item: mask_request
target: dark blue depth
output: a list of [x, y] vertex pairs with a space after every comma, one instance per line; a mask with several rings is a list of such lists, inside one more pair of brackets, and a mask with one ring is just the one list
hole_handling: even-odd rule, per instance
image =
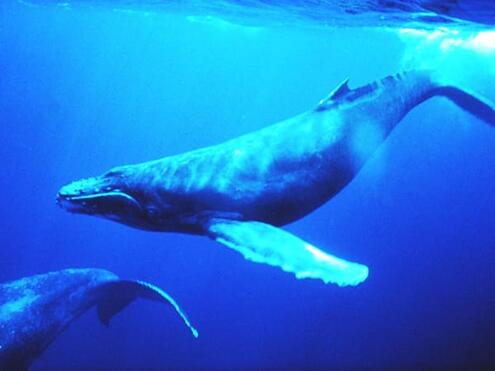
[[[315, 245], [371, 267], [369, 279], [357, 287], [341, 288], [310, 280], [300, 280], [271, 267], [250, 263], [235, 253], [205, 238], [139, 231], [103, 220], [67, 214], [54, 205], [57, 189], [72, 180], [101, 173], [115, 165], [145, 161], [224, 141], [312, 108], [347, 76], [354, 87], [401, 70], [405, 45], [395, 32], [380, 29], [240, 26], [223, 21], [202, 22], [180, 15], [116, 11], [105, 7], [89, 8], [38, 7], [15, 3], [0, 5], [0, 190], [1, 282], [68, 267], [96, 267], [110, 270], [120, 276], [153, 282], [174, 296], [201, 334], [195, 340], [170, 309], [140, 300], [115, 318], [108, 329], [99, 324], [93, 311], [85, 314], [54, 342], [35, 364], [34, 370], [273, 369], [403, 368], [464, 366], [470, 368], [495, 365], [495, 196], [495, 132], [442, 98], [429, 101], [409, 114], [359, 175], [341, 194], [317, 211], [286, 228]], [[495, 98], [491, 71], [481, 67], [467, 88]], [[466, 75], [454, 65], [444, 64], [450, 75]]]

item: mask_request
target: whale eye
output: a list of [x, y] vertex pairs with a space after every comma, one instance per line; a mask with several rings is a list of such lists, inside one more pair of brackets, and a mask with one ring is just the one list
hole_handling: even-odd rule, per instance
[[148, 217], [152, 220], [155, 221], [157, 220], [159, 216], [159, 212], [157, 208], [152, 206], [147, 208], [146, 207], [146, 212]]
[[102, 176], [107, 177], [113, 178], [118, 177], [122, 177], [125, 175], [125, 171], [124, 167], [114, 167], [108, 171]]

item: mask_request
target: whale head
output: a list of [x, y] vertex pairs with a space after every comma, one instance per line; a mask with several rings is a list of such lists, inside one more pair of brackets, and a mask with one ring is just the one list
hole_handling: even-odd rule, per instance
[[98, 216], [137, 228], [151, 230], [167, 230], [173, 220], [169, 205], [156, 205], [156, 198], [147, 187], [143, 187], [142, 175], [131, 165], [115, 168], [100, 176], [78, 180], [64, 186], [59, 190], [56, 200], [58, 205], [70, 212], [74, 213]]

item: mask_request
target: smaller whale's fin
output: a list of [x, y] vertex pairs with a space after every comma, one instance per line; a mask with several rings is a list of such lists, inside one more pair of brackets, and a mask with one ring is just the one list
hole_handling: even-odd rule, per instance
[[107, 327], [110, 321], [113, 316], [121, 311], [135, 299], [140, 298], [161, 302], [171, 305], [192, 333], [194, 337], [198, 337], [198, 331], [193, 327], [180, 307], [172, 297], [158, 287], [142, 281], [124, 280], [118, 280], [104, 283], [99, 289], [103, 291], [97, 304], [97, 311], [100, 321]]
[[364, 281], [368, 275], [368, 268], [360, 264], [344, 260], [329, 254], [285, 231], [265, 223], [250, 221], [238, 221], [214, 218], [206, 224], [206, 232], [210, 237], [232, 249], [238, 251], [248, 260], [278, 267], [287, 272], [294, 273], [297, 279], [309, 278], [320, 279], [326, 283], [332, 283], [341, 286], [356, 285]]
[[316, 108], [317, 111], [325, 110], [331, 102], [332, 101], [334, 101], [343, 96], [350, 91], [349, 87], [348, 86], [349, 78], [347, 78], [340, 84], [327, 96], [321, 100]]

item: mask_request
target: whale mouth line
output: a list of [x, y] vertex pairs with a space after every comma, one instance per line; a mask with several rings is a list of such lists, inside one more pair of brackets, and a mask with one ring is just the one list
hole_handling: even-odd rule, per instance
[[74, 201], [93, 200], [104, 197], [121, 197], [132, 200], [136, 202], [134, 198], [126, 193], [119, 191], [113, 191], [109, 192], [99, 193], [90, 194], [74, 195], [60, 196], [63, 198], [68, 201]]
[[130, 195], [121, 191], [112, 191], [110, 192], [87, 194], [69, 195], [59, 194], [57, 198], [57, 203], [63, 208], [71, 212], [96, 213], [97, 209], [104, 205], [114, 205], [118, 204], [122, 207], [128, 208], [138, 212], [142, 212], [142, 207], [136, 199]]

